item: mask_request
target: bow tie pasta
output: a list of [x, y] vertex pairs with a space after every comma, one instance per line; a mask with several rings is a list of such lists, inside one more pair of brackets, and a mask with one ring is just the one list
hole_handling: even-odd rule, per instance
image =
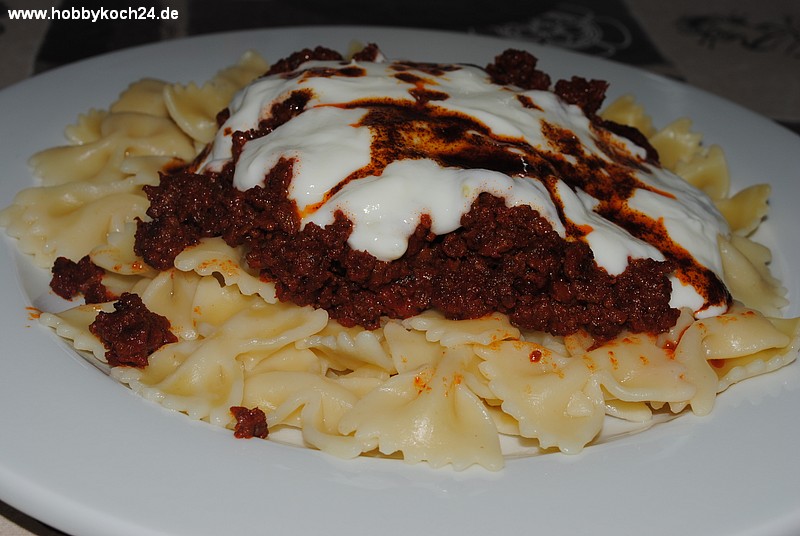
[[[795, 360], [800, 344], [800, 320], [780, 318], [785, 291], [769, 271], [770, 251], [751, 239], [767, 212], [768, 185], [756, 185], [731, 195], [725, 158], [719, 146], [706, 147], [685, 118], [658, 130], [632, 97], [625, 97], [598, 111], [583, 103], [560, 104], [541, 86], [514, 97], [514, 111], [553, 105], [568, 115], [585, 106], [578, 119], [597, 143], [602, 162], [618, 171], [630, 159], [680, 175], [691, 192], [700, 192], [730, 231], [718, 237], [719, 276], [733, 299], [715, 314], [702, 315], [687, 304], [672, 308], [666, 329], [639, 329], [627, 324], [615, 332], [594, 332], [582, 326], [563, 333], [534, 328], [511, 306], [461, 318], [453, 309], [470, 306], [471, 294], [451, 298], [461, 305], [428, 307], [405, 314], [378, 312], [376, 325], [363, 326], [320, 302], [302, 302], [283, 279], [266, 275], [270, 259], [256, 261], [252, 236], [236, 242], [224, 231], [197, 235], [160, 267], [148, 262], [136, 251], [141, 225], [172, 219], [147, 197], [166, 176], [207, 165], [209, 177], [224, 173], [224, 159], [249, 158], [249, 141], [264, 124], [238, 124], [239, 137], [224, 146], [217, 142], [227, 125], [240, 120], [248, 92], [266, 92], [293, 82], [292, 76], [260, 77], [270, 68], [260, 56], [251, 53], [201, 86], [145, 80], [132, 84], [108, 110], [92, 110], [67, 129], [68, 144], [35, 154], [30, 163], [41, 184], [24, 190], [0, 214], [0, 223], [38, 267], [50, 269], [59, 258], [90, 263], [102, 270], [93, 284], [103, 284], [109, 299], [41, 314], [41, 322], [142, 397], [247, 437], [242, 413], [264, 422], [270, 438], [319, 449], [339, 457], [384, 456], [462, 469], [475, 463], [493, 471], [503, 468], [505, 456], [560, 451], [573, 454], [602, 438], [609, 419], [630, 424], [632, 431], [688, 410], [702, 416], [712, 411], [717, 394], [736, 382], [783, 367]], [[558, 241], [553, 230], [574, 238], [563, 255], [576, 256], [574, 243], [591, 243], [592, 229], [617, 228], [597, 219], [609, 207], [591, 197], [590, 186], [565, 188], [555, 184], [561, 168], [582, 155], [573, 137], [561, 132], [558, 146], [569, 158], [537, 162], [549, 180], [535, 185], [493, 175], [486, 180], [505, 180], [520, 192], [514, 203], [529, 206], [526, 195], [561, 195], [564, 224], [549, 220], [548, 239]], [[167, 343], [138, 356], [144, 367], [109, 360], [109, 344], [96, 324], [98, 317], [116, 323], [121, 296], [137, 295], [145, 309], [168, 324]], [[461, 83], [484, 87], [455, 66], [393, 63], [405, 99], [411, 86], [412, 109], [434, 109], [449, 121], [467, 114], [431, 78], [467, 76]], [[348, 84], [358, 80], [357, 63], [348, 64], [349, 72], [333, 74], [330, 64], [317, 65], [303, 74], [317, 91], [346, 77]], [[658, 155], [660, 165], [652, 164], [634, 142], [601, 130], [612, 123], [637, 130]], [[355, 188], [342, 187], [319, 201], [308, 200], [306, 213], [320, 218], [325, 200], [359, 201]], [[497, 134], [513, 114], [509, 112], [481, 134], [468, 130], [466, 138], [501, 139], [510, 146], [513, 136]], [[347, 115], [347, 121], [376, 122], [377, 107], [362, 115], [336, 112], [317, 115], [321, 133], [334, 115]], [[387, 186], [404, 165], [423, 171], [428, 164], [406, 157], [382, 169]], [[269, 120], [315, 101], [306, 95], [304, 102], [277, 99]], [[283, 205], [234, 193], [231, 204], [264, 203], [275, 214]], [[290, 140], [286, 122], [269, 126], [269, 135], [256, 139]], [[637, 254], [665, 263], [660, 253], [636, 239]], [[514, 151], [540, 154], [555, 143], [551, 139], [540, 148], [520, 144]], [[353, 291], [340, 299], [373, 303], [373, 296]], [[365, 253], [355, 265], [329, 269], [356, 272], [360, 263], [375, 264]], [[353, 234], [380, 225], [354, 219]], [[496, 248], [494, 264], [517, 262]], [[333, 213], [317, 227], [340, 225], [343, 220]], [[295, 262], [290, 244], [276, 264]], [[408, 239], [410, 249], [428, 240], [419, 232]], [[445, 220], [433, 218], [426, 232], [447, 235], [434, 229]], [[458, 191], [469, 192], [478, 187], [464, 178]], [[443, 240], [448, 252], [463, 247], [461, 242]], [[330, 164], [330, 173], [352, 162], [336, 160]], [[610, 282], [624, 276], [601, 268]], [[140, 330], [140, 319], [118, 329]], [[324, 302], [336, 304], [342, 285]], [[299, 67], [278, 62], [285, 74]], [[455, 166], [463, 154], [452, 153], [449, 160]], [[166, 233], [178, 233], [182, 227], [164, 227]], [[435, 137], [424, 128], [413, 135]], [[313, 280], [314, 264], [304, 280]], [[369, 62], [385, 61], [378, 53]], [[78, 293], [89, 283], [77, 282]], [[252, 234], [273, 232], [265, 227]]]

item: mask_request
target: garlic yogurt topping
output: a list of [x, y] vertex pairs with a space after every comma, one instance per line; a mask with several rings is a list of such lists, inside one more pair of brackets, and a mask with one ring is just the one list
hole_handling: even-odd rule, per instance
[[728, 307], [724, 301], [708, 301], [708, 279], [723, 273], [717, 236], [730, 234], [727, 224], [708, 197], [676, 175], [645, 160], [645, 151], [630, 141], [595, 126], [578, 106], [567, 104], [552, 92], [495, 85], [483, 69], [468, 65], [440, 65], [384, 61], [369, 62], [308, 61], [290, 73], [262, 77], [240, 92], [229, 106], [230, 115], [219, 130], [199, 170], [218, 171], [234, 157], [232, 137], [235, 132], [257, 130], [276, 105], [301, 92], [308, 97], [301, 112], [265, 135], [246, 141], [237, 159], [233, 185], [241, 191], [263, 184], [265, 174], [282, 158], [293, 160], [293, 176], [288, 195], [296, 204], [303, 224], [329, 225], [338, 210], [353, 222], [349, 245], [388, 262], [401, 256], [423, 213], [430, 217], [433, 233], [444, 234], [458, 229], [462, 217], [481, 192], [505, 198], [507, 206], [526, 204], [536, 209], [561, 236], [585, 240], [592, 250], [597, 264], [613, 276], [624, 271], [630, 258], [679, 259], [680, 268], [671, 277], [673, 288], [671, 307], [690, 307], [699, 316], [717, 315]]

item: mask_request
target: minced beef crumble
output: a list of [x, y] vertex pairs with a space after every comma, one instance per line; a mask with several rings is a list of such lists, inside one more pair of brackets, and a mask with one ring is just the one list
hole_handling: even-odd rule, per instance
[[168, 319], [149, 310], [137, 294], [125, 293], [114, 303], [114, 312], [100, 312], [89, 328], [90, 332], [99, 338], [107, 350], [105, 356], [110, 367], [127, 366], [142, 368], [147, 366], [149, 355], [167, 343], [177, 342], [177, 337], [171, 332]]
[[80, 259], [77, 263], [65, 257], [59, 257], [55, 260], [52, 270], [52, 278], [50, 282], [51, 289], [60, 297], [70, 300], [79, 295], [83, 295], [86, 303], [102, 303], [113, 300], [115, 296], [101, 283], [106, 271], [93, 263], [88, 255]]
[[236, 420], [234, 431], [235, 438], [247, 439], [257, 437], [257, 438], [266, 439], [269, 433], [265, 412], [257, 407], [252, 409], [240, 406], [234, 406], [229, 409]]

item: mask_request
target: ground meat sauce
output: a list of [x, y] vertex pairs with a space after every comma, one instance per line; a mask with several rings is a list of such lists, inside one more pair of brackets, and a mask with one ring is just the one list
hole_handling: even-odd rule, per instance
[[[520, 139], [499, 137], [472, 117], [435, 107], [435, 101], [448, 98], [443, 93], [420, 91], [419, 82], [407, 67], [435, 72], [454, 66], [397, 63], [397, 78], [418, 90], [415, 103], [387, 99], [359, 100], [342, 106], [368, 109], [360, 124], [373, 130], [372, 162], [348, 176], [328, 193], [328, 197], [354, 179], [379, 174], [390, 163], [399, 159], [429, 158], [444, 166], [491, 169], [513, 176], [539, 179], [559, 203], [555, 185], [557, 178], [604, 201], [597, 211], [662, 250], [668, 261], [631, 260], [625, 272], [615, 277], [598, 267], [588, 246], [581, 238], [588, 232], [564, 218], [567, 234], [563, 239], [536, 210], [527, 205], [508, 207], [503, 199], [484, 192], [477, 197], [456, 231], [439, 236], [432, 233], [430, 217], [423, 215], [402, 258], [384, 262], [347, 244], [353, 224], [340, 211], [325, 228], [310, 222], [302, 227], [300, 211], [288, 194], [293, 172], [293, 159], [283, 157], [265, 176], [264, 184], [241, 192], [232, 186], [233, 171], [244, 141], [265, 135], [301, 112], [311, 96], [299, 90], [274, 106], [269, 118], [252, 131], [233, 133], [233, 159], [218, 172], [194, 173], [188, 170], [162, 175], [159, 186], [146, 186], [151, 221], [138, 221], [135, 250], [150, 265], [161, 270], [172, 267], [176, 254], [204, 237], [221, 236], [232, 246], [245, 245], [248, 264], [274, 283], [280, 300], [322, 308], [343, 325], [378, 328], [381, 317], [406, 318], [433, 307], [452, 319], [476, 318], [495, 311], [506, 313], [516, 326], [563, 336], [583, 330], [602, 340], [624, 331], [659, 333], [673, 326], [680, 312], [670, 307], [671, 285], [667, 276], [677, 270], [686, 280], [697, 281], [710, 289], [709, 304], [720, 296], [731, 301], [726, 289], [712, 272], [696, 263], [656, 222], [636, 220], [624, 203], [636, 189], [655, 190], [638, 181], [628, 168], [630, 157], [615, 148], [608, 131], [625, 136], [644, 147], [650, 160], [657, 163], [657, 154], [638, 131], [601, 120], [596, 114], [604, 97], [606, 83], [575, 78], [557, 83], [554, 91], [567, 101], [583, 108], [600, 140], [597, 145], [612, 159], [611, 163], [583, 152], [574, 134], [554, 126], [544, 129], [550, 144], [562, 154], [538, 151]], [[485, 69], [495, 82], [536, 89], [549, 89], [550, 77], [536, 69], [536, 59], [528, 53], [508, 50]], [[301, 52], [277, 63], [269, 73], [289, 73], [307, 59], [330, 59], [331, 53], [320, 48]], [[537, 107], [527, 96], [523, 106]], [[336, 76], [330, 70], [313, 75]]]
[[124, 293], [114, 304], [114, 312], [100, 312], [89, 328], [90, 332], [99, 338], [107, 349], [105, 356], [110, 367], [127, 366], [142, 368], [148, 366], [148, 356], [165, 344], [177, 342], [177, 337], [171, 332], [168, 319], [147, 309], [138, 295], [130, 293]]
[[101, 303], [113, 300], [115, 296], [101, 283], [106, 271], [95, 265], [88, 255], [80, 259], [77, 263], [65, 257], [57, 258], [52, 268], [52, 278], [50, 282], [50, 287], [58, 296], [69, 300], [79, 295], [83, 295], [86, 303]]

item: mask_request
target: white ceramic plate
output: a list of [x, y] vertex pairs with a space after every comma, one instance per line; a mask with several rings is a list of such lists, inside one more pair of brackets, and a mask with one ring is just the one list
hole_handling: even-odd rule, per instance
[[[0, 499], [66, 532], [83, 535], [358, 534], [551, 534], [744, 535], [797, 534], [800, 530], [800, 429], [796, 416], [800, 403], [800, 365], [739, 384], [722, 394], [711, 417], [686, 416], [639, 434], [588, 448], [579, 456], [553, 455], [509, 460], [505, 470], [495, 474], [476, 468], [459, 473], [379, 459], [338, 460], [314, 451], [257, 440], [235, 440], [231, 434], [146, 402], [85, 362], [46, 329], [38, 326], [26, 309], [46, 292], [47, 275], [32, 269], [8, 239], [0, 248], [0, 265], [7, 276], [0, 281], [0, 338], [3, 348], [0, 360]], [[63, 142], [62, 129], [90, 107], [106, 107], [131, 81], [147, 76], [173, 81], [207, 80], [219, 68], [234, 63], [245, 49], [254, 48], [273, 60], [300, 48], [320, 44], [345, 51], [352, 40], [378, 43], [387, 55], [420, 60], [486, 63], [507, 47], [527, 48], [540, 57], [540, 67], [557, 77], [577, 75], [611, 81], [610, 98], [633, 92], [661, 126], [679, 116], [690, 116], [707, 141], [725, 147], [736, 187], [765, 180], [773, 184], [772, 212], [760, 235], [776, 251], [775, 270], [789, 287], [795, 315], [800, 303], [800, 217], [795, 210], [800, 196], [800, 138], [766, 119], [706, 93], [620, 65], [529, 44], [468, 35], [394, 29], [340, 28], [293, 28], [207, 36], [123, 51], [43, 74], [0, 93], [0, 202], [5, 206], [30, 180], [26, 160], [33, 152]]]

